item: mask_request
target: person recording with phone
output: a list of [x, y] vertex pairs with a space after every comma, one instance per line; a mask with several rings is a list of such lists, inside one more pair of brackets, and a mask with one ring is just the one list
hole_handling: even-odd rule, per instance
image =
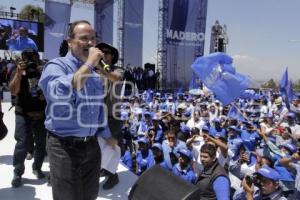
[[34, 144], [34, 161], [32, 166], [33, 172], [39, 179], [45, 177], [44, 173], [41, 170], [46, 152], [45, 148], [46, 142], [46, 130], [43, 122], [45, 118], [44, 111], [46, 106], [46, 102], [42, 92], [38, 85], [41, 74], [41, 67], [39, 64], [39, 56], [38, 52], [32, 49], [25, 49], [21, 54], [21, 61], [17, 64], [17, 68], [12, 72], [10, 84], [9, 85], [12, 95], [16, 96], [15, 103], [15, 113], [16, 117], [15, 124], [15, 135], [16, 143], [13, 157], [14, 175], [11, 185], [18, 188], [21, 184], [21, 176], [23, 175], [25, 167], [24, 163], [29, 147], [30, 138], [33, 138]]
[[44, 67], [42, 75], [39, 84], [44, 94], [47, 101], [45, 126], [48, 131], [47, 150], [49, 158], [50, 170], [53, 198], [56, 200], [91, 200], [97, 198], [99, 189], [99, 167], [101, 164], [101, 153], [96, 135], [100, 134], [105, 139], [111, 138], [111, 134], [107, 124], [107, 118], [106, 107], [104, 103], [104, 83], [103, 79], [112, 76], [108, 70], [102, 77], [96, 71], [104, 67], [99, 64], [104, 57], [104, 53], [100, 49], [96, 48], [96, 34], [90, 23], [84, 20], [79, 20], [70, 24], [67, 41], [69, 50], [65, 57], [60, 57], [49, 61]]

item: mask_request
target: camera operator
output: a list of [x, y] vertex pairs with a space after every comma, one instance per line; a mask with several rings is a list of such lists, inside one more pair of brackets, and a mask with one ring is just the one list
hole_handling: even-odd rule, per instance
[[41, 74], [41, 66], [39, 66], [39, 57], [38, 52], [32, 49], [25, 49], [21, 54], [22, 60], [17, 64], [17, 68], [12, 73], [10, 84], [9, 84], [12, 95], [16, 95], [15, 110], [16, 117], [15, 124], [15, 134], [16, 144], [13, 157], [14, 175], [12, 182], [12, 187], [19, 187], [21, 184], [21, 178], [25, 168], [24, 163], [28, 150], [28, 140], [32, 135], [35, 143], [34, 156], [34, 161], [32, 166], [33, 172], [39, 179], [46, 177], [41, 170], [42, 165], [46, 152], [45, 148], [46, 140], [46, 130], [44, 126], [44, 121], [45, 117], [44, 114], [46, 102], [42, 93], [38, 86], [38, 82]]
[[247, 176], [243, 179], [242, 183], [243, 191], [235, 194], [233, 199], [236, 200], [262, 200], [266, 199], [271, 200], [286, 200], [280, 187], [279, 182], [280, 174], [273, 168], [266, 166], [261, 167], [256, 173], [253, 174], [253, 176]]

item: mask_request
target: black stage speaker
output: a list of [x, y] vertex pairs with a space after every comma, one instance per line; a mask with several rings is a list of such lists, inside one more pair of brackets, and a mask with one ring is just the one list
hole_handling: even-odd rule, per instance
[[129, 194], [128, 199], [131, 200], [191, 200], [200, 199], [196, 186], [189, 183], [179, 177], [175, 175], [171, 172], [157, 165], [156, 165], [151, 168], [142, 174], [133, 186]]

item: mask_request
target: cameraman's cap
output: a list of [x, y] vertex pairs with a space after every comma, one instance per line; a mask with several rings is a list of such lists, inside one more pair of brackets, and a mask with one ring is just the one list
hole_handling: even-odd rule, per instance
[[257, 175], [258, 174], [266, 178], [274, 181], [278, 181], [280, 177], [279, 173], [274, 169], [267, 166], [265, 166], [261, 168], [257, 171]]
[[182, 148], [178, 151], [179, 155], [183, 155], [184, 156], [191, 160], [192, 160], [193, 157], [191, 151], [185, 148]]
[[96, 45], [97, 48], [101, 50], [103, 50], [105, 47], [105, 49], [109, 49], [110, 50], [112, 55], [113, 55], [112, 64], [116, 64], [119, 58], [119, 54], [118, 50], [114, 47], [106, 43], [100, 43]]
[[154, 149], [155, 148], [160, 150], [161, 152], [162, 150], [162, 145], [159, 143], [155, 143], [152, 145], [152, 149]]

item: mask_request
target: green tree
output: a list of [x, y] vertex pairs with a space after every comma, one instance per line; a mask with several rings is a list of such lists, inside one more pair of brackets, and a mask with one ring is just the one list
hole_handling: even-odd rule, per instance
[[270, 80], [265, 83], [261, 84], [261, 87], [264, 88], [277, 89], [278, 87], [275, 81], [273, 81], [275, 80], [271, 78]]
[[295, 83], [293, 85], [294, 90], [299, 91], [300, 91], [300, 79]]
[[19, 19], [32, 20], [42, 22], [44, 22], [44, 12], [42, 8], [38, 6], [30, 5], [25, 5], [22, 9], [19, 15]]

